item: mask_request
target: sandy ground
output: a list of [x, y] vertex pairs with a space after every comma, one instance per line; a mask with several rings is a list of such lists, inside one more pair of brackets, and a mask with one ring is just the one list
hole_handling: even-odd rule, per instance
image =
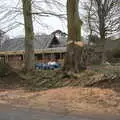
[[17, 90], [0, 90], [0, 103], [7, 104], [11, 104], [17, 106], [28, 107], [37, 108], [48, 111], [58, 112], [72, 114], [88, 113], [89, 114], [103, 114], [120, 115], [120, 93], [112, 90], [110, 89], [90, 88], [66, 87], [64, 88], [53, 89], [49, 90], [36, 92], [31, 92], [25, 91], [21, 89]]

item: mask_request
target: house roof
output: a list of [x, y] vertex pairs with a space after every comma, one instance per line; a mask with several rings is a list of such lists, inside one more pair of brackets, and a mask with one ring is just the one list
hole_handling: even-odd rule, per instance
[[[25, 46], [24, 48], [24, 38], [22, 37], [20, 38], [16, 38], [8, 40], [4, 42], [0, 51], [15, 51], [24, 50]], [[34, 44], [34, 48], [38, 50], [39, 49], [44, 49], [51, 48], [51, 44], [54, 37], [53, 35], [48, 35], [44, 34], [42, 35], [36, 35], [35, 37]], [[55, 46], [56, 47], [65, 47], [67, 42], [67, 38], [63, 37], [62, 37], [58, 39], [56, 38], [59, 42], [60, 43]]]

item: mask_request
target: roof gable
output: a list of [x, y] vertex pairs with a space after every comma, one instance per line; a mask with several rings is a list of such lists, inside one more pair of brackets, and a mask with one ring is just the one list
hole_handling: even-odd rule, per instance
[[54, 36], [51, 41], [49, 45], [49, 48], [54, 47], [55, 47], [59, 46], [60, 42], [56, 36], [54, 34]]

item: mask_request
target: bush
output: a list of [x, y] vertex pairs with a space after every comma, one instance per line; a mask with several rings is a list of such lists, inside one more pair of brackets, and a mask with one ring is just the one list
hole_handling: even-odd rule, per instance
[[114, 63], [119, 62], [120, 58], [120, 49], [115, 49], [111, 51], [107, 51], [106, 53], [107, 57], [107, 61], [110, 62]]
[[9, 70], [9, 65], [7, 64], [0, 63], [0, 77], [2, 77], [8, 75], [10, 68]]
[[120, 49], [116, 49], [112, 51], [112, 54], [114, 58], [120, 58]]

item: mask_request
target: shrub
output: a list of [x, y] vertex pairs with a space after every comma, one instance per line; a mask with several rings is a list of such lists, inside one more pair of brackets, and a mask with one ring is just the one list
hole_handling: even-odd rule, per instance
[[0, 63], [0, 77], [2, 77], [8, 75], [10, 68], [9, 70], [9, 65], [7, 64]]
[[120, 49], [114, 49], [112, 52], [113, 57], [116, 58], [120, 58]]

